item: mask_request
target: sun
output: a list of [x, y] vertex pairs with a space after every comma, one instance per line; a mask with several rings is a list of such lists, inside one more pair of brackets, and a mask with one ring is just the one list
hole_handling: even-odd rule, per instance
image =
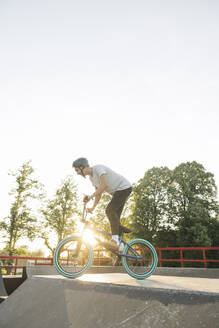
[[92, 231], [90, 230], [85, 230], [83, 233], [83, 240], [88, 243], [92, 245], [93, 246], [97, 244], [97, 242]]

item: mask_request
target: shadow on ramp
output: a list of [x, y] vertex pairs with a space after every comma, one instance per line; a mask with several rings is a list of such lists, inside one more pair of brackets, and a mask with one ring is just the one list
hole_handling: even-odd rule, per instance
[[0, 304], [8, 295], [6, 291], [2, 275], [1, 268], [0, 269]]
[[186, 328], [190, 326], [200, 328], [204, 327], [213, 328], [219, 328], [219, 317], [218, 313], [219, 295], [206, 293], [200, 294], [181, 291], [163, 290], [129, 286], [125, 285], [119, 285], [85, 282], [77, 280], [68, 280], [57, 275], [57, 272], [52, 270], [55, 274], [51, 275], [41, 271], [37, 273], [27, 269], [27, 275], [28, 279], [5, 301], [0, 305], [0, 328], [22, 328], [26, 327], [37, 328], [41, 327], [48, 328], [62, 328], [66, 327], [81, 328], [111, 328], [115, 327], [126, 328], [174, 328], [178, 327], [182, 328]]

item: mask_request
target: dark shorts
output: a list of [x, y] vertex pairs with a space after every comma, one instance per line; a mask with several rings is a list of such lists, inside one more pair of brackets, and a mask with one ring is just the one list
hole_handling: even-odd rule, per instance
[[106, 214], [110, 222], [112, 234], [115, 235], [119, 235], [119, 231], [120, 219], [125, 203], [128, 197], [131, 193], [132, 191], [132, 187], [130, 187], [130, 188], [122, 190], [117, 191], [114, 193], [112, 198], [109, 204], [107, 205], [106, 210]]

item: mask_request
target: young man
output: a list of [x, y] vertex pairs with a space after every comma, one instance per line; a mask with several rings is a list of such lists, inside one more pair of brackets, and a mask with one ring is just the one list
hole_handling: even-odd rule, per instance
[[84, 198], [84, 202], [88, 202], [92, 199], [94, 199], [93, 206], [87, 211], [92, 213], [101, 198], [102, 195], [105, 191], [112, 195], [112, 199], [106, 208], [106, 214], [110, 222], [112, 234], [112, 240], [110, 243], [110, 247], [114, 250], [119, 250], [119, 237], [120, 217], [126, 201], [132, 190], [132, 187], [130, 182], [122, 176], [109, 168], [103, 165], [97, 165], [90, 167], [87, 158], [80, 158], [75, 160], [72, 165], [78, 175], [80, 175], [84, 177], [89, 176], [92, 183], [96, 190], [93, 194]]

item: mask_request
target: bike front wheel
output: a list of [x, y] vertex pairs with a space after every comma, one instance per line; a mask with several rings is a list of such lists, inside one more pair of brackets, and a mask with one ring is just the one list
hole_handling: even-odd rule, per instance
[[147, 278], [152, 275], [155, 270], [157, 266], [158, 260], [157, 253], [155, 249], [152, 244], [145, 240], [141, 239], [134, 239], [127, 244], [124, 249], [122, 256], [122, 263], [124, 268], [128, 274], [134, 278], [139, 279], [143, 279]]
[[56, 248], [54, 255], [54, 264], [58, 272], [62, 275], [68, 278], [76, 278], [80, 276], [86, 272], [91, 266], [93, 262], [93, 256], [94, 258], [92, 246], [81, 239], [81, 236], [73, 235], [61, 241]]

